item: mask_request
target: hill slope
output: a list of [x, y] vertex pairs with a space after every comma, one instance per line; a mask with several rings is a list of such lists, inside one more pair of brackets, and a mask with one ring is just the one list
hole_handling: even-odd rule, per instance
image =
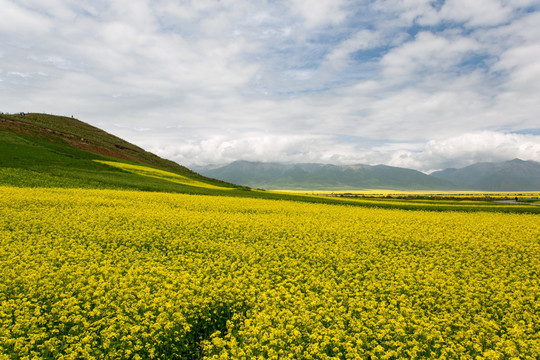
[[8, 130], [31, 137], [41, 139], [47, 139], [49, 142], [68, 145], [86, 151], [111, 157], [138, 162], [191, 174], [197, 176], [194, 172], [170, 160], [163, 159], [105, 131], [73, 118], [42, 114], [31, 113], [23, 115], [0, 115], [0, 130]]
[[514, 159], [506, 162], [490, 163], [482, 163], [474, 164], [464, 168], [458, 169], [447, 169], [432, 173], [431, 176], [454, 183], [461, 188], [467, 189], [497, 191], [536, 191], [540, 190], [540, 163], [533, 161], [525, 161], [518, 159]]
[[353, 165], [343, 166], [319, 164], [289, 164], [237, 161], [224, 166], [215, 168], [198, 168], [199, 172], [204, 175], [225, 181], [257, 188], [274, 189], [307, 190], [336, 190], [359, 189], [389, 189], [412, 190], [428, 190], [432, 189], [441, 190], [456, 188], [450, 183], [424, 174], [419, 171], [382, 165], [373, 166], [365, 165]]
[[0, 184], [16, 186], [48, 187], [97, 188], [108, 188], [195, 193], [207, 193], [218, 190], [240, 189], [240, 187], [204, 177], [176, 163], [159, 157], [102, 130], [75, 119], [43, 114], [9, 115], [1, 114], [0, 119]]

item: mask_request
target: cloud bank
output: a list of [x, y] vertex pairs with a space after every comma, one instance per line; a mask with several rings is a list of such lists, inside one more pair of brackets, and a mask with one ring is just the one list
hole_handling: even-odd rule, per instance
[[0, 0], [3, 16], [0, 33], [0, 112], [32, 111], [72, 115], [185, 165], [223, 163], [240, 159], [267, 161], [389, 164], [429, 171], [446, 167], [461, 167], [477, 161], [495, 161], [519, 158], [540, 161], [540, 14], [540, 4], [534, 0], [452, 0], [290, 1], [286, 2], [225, 0], [221, 1], [125, 0], [99, 1], [43, 0]]

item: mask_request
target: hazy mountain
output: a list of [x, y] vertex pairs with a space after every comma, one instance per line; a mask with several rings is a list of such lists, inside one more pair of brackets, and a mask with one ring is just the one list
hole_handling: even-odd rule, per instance
[[290, 164], [236, 161], [230, 164], [219, 167], [212, 166], [195, 168], [202, 175], [233, 183], [257, 188], [272, 189], [323, 190], [381, 189], [426, 190], [433, 189], [442, 190], [455, 188], [451, 183], [422, 173], [414, 170], [381, 165], [374, 166], [364, 165], [349, 165], [343, 166], [320, 164]]
[[459, 169], [447, 169], [432, 173], [431, 176], [454, 183], [460, 188], [465, 189], [485, 190], [494, 191], [536, 191], [540, 190], [540, 163], [533, 161], [525, 161], [518, 159], [508, 161], [495, 163], [478, 163]]

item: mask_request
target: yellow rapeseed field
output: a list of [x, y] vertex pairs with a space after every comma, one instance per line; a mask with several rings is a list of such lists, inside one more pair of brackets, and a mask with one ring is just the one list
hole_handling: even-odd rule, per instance
[[95, 162], [107, 165], [124, 170], [125, 171], [144, 176], [181, 184], [211, 189], [224, 190], [232, 190], [232, 187], [222, 187], [195, 180], [189, 177], [180, 175], [173, 172], [166, 171], [142, 165], [129, 164], [121, 162], [98, 160], [94, 160]]
[[0, 359], [540, 359], [540, 216], [524, 214], [405, 211], [281, 201], [104, 190], [40, 189], [0, 187]]

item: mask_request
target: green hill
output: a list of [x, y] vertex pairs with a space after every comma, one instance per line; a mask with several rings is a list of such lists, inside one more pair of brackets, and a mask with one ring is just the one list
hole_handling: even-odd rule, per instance
[[207, 178], [171, 161], [159, 157], [102, 130], [72, 118], [41, 114], [9, 115], [1, 114], [0, 119], [0, 184], [25, 187], [98, 188], [105, 188], [207, 194], [213, 194], [217, 192], [246, 191], [243, 187]]

